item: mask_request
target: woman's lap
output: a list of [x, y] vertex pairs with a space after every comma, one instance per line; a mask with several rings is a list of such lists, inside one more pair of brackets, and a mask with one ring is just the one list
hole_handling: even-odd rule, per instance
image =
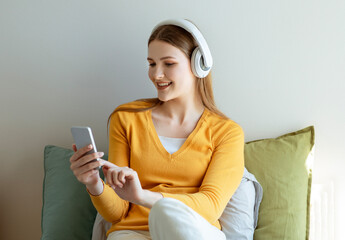
[[121, 230], [119, 231], [115, 231], [109, 234], [107, 240], [151, 240], [150, 234], [148, 231], [130, 230]]
[[149, 217], [149, 225], [150, 231], [126, 230], [117, 231], [110, 233], [107, 240], [185, 240], [192, 240], [196, 239], [201, 240], [205, 240], [209, 239], [216, 240], [225, 240], [226, 238], [223, 232], [214, 226], [192, 209], [180, 201], [170, 198], [163, 198], [152, 207]]

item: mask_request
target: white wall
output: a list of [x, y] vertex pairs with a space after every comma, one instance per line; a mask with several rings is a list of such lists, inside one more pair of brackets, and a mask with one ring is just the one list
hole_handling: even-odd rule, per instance
[[342, 239], [342, 234], [345, 194], [343, 173], [345, 169], [345, 148], [342, 136], [345, 132], [344, 94], [345, 66], [345, 1], [340, 0], [240, 1], [221, 0], [212, 2], [204, 0], [192, 1], [130, 1], [108, 0], [100, 1], [82, 0], [31, 0], [0, 0], [0, 148], [1, 152], [0, 171], [0, 213], [0, 239], [38, 239], [40, 235], [41, 194], [43, 175], [43, 147], [48, 144], [70, 147], [72, 140], [69, 129], [73, 125], [90, 125], [93, 129], [99, 150], [107, 151], [106, 121], [109, 114], [118, 104], [139, 98], [156, 96], [147, 76], [146, 47], [147, 39], [153, 26], [160, 21], [169, 18], [188, 18], [196, 22], [208, 41], [215, 60], [213, 75], [216, 100], [220, 108], [245, 128], [246, 140], [273, 137], [311, 125], [316, 127], [316, 158], [314, 166], [314, 182], [335, 181], [335, 235], [337, 240]]

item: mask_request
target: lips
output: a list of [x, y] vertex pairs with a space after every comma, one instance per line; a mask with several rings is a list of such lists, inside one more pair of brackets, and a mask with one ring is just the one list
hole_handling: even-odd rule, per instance
[[158, 90], [163, 90], [169, 87], [172, 83], [173, 82], [158, 82], [157, 84], [156, 82]]

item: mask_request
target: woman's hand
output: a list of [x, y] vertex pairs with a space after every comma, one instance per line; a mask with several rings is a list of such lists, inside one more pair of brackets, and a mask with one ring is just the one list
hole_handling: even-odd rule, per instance
[[79, 182], [85, 184], [90, 193], [94, 195], [98, 195], [102, 193], [103, 187], [99, 174], [99, 167], [102, 166], [105, 161], [104, 160], [96, 161], [91, 161], [101, 157], [105, 154], [100, 152], [89, 154], [85, 154], [92, 149], [92, 145], [86, 146], [78, 150], [77, 149], [75, 144], [73, 144], [72, 147], [75, 152], [70, 159], [70, 163], [71, 163], [70, 167]]
[[160, 193], [153, 192], [146, 190], [142, 189], [140, 181], [137, 172], [130, 168], [126, 167], [119, 167], [109, 162], [105, 162], [103, 166], [103, 171], [108, 184], [113, 188], [119, 197], [132, 203], [150, 208], [152, 207], [154, 203], [163, 197]]
[[119, 197], [123, 199], [136, 204], [140, 204], [141, 199], [143, 194], [143, 190], [139, 179], [137, 173], [133, 169], [126, 167], [120, 167], [116, 165], [109, 162], [105, 162], [103, 166], [103, 171], [105, 178], [107, 182], [115, 191]]

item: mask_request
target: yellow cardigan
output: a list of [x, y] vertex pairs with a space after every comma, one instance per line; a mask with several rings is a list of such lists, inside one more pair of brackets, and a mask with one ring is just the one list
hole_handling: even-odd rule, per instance
[[[213, 225], [220, 229], [219, 219], [229, 200], [239, 185], [244, 171], [244, 135], [240, 126], [232, 120], [223, 119], [217, 115], [205, 109], [195, 128], [178, 151], [172, 154], [167, 152], [160, 141], [152, 121], [151, 110], [139, 112], [118, 111], [112, 115], [109, 130], [109, 161], [121, 167], [128, 166], [137, 172], [143, 189], [161, 193], [165, 197], [173, 198], [181, 201], [196, 211]], [[105, 184], [103, 193], [98, 196], [90, 196], [93, 203], [97, 210], [107, 221], [111, 222], [112, 226], [108, 232], [127, 229], [134, 230], [148, 230], [148, 217], [150, 209], [130, 203], [118, 197], [114, 190]], [[119, 106], [120, 107], [140, 108], [149, 107], [148, 103], [136, 101]]]

